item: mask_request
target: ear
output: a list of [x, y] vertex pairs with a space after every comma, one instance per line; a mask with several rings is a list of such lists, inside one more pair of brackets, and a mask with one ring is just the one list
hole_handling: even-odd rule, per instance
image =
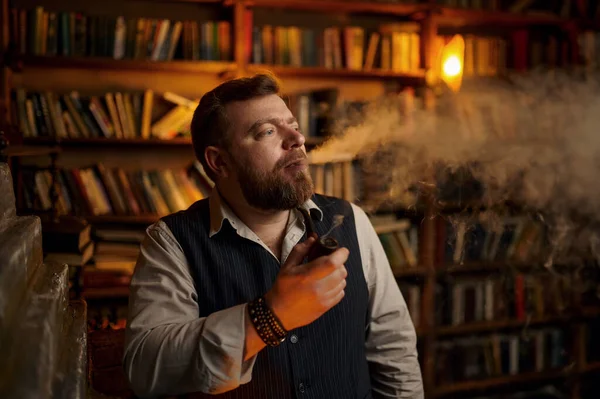
[[226, 156], [226, 154], [220, 148], [213, 146], [206, 147], [204, 155], [208, 166], [211, 170], [215, 176], [225, 178], [229, 176], [230, 171]]

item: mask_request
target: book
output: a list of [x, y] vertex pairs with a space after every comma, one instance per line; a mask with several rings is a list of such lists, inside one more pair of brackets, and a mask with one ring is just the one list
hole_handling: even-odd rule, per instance
[[79, 253], [73, 252], [52, 252], [47, 254], [44, 259], [45, 262], [56, 262], [74, 266], [82, 266], [89, 262], [92, 258], [94, 254], [95, 243], [91, 241], [86, 244], [86, 245]]
[[44, 221], [42, 224], [42, 235], [43, 249], [45, 253], [54, 252], [69, 252], [81, 254], [91, 240], [91, 225], [84, 219], [71, 216], [61, 216], [57, 222], [53, 221]]

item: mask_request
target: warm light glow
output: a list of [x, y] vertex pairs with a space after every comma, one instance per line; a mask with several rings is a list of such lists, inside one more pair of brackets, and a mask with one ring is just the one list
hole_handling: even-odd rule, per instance
[[443, 67], [443, 74], [449, 77], [454, 77], [458, 75], [462, 72], [462, 66], [460, 61], [458, 57], [456, 56], [452, 56], [446, 60], [445, 61]]
[[459, 91], [462, 84], [464, 58], [465, 44], [464, 38], [460, 35], [455, 35], [448, 43], [443, 46], [440, 56], [439, 71], [441, 78], [448, 86], [452, 90], [456, 92]]

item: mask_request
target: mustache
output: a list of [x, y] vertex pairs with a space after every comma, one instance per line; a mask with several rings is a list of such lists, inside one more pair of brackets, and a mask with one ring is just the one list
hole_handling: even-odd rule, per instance
[[281, 159], [276, 163], [275, 168], [276, 170], [285, 168], [287, 166], [293, 163], [299, 162], [307, 159], [307, 156], [302, 150], [298, 150]]

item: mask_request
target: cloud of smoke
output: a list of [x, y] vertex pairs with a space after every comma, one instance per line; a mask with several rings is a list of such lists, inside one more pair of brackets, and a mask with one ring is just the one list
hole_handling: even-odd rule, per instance
[[[427, 192], [436, 204], [443, 205], [450, 199], [465, 205], [474, 194], [480, 207], [502, 213], [508, 201], [527, 211], [533, 211], [546, 223], [555, 248], [577, 244], [593, 251], [599, 245], [594, 226], [600, 219], [600, 186], [597, 182], [600, 170], [600, 78], [587, 75], [554, 71], [534, 73], [505, 80], [469, 82], [459, 94], [448, 93], [437, 99], [435, 108], [430, 110], [411, 105], [411, 97], [404, 95], [374, 101], [368, 104], [359, 122], [310, 153], [313, 160], [322, 161], [339, 158], [340, 152], [360, 159], [365, 172], [364, 182], [368, 195], [364, 204], [369, 210], [392, 205], [412, 208]], [[454, 183], [454, 195], [449, 197], [446, 188], [450, 182]]]

